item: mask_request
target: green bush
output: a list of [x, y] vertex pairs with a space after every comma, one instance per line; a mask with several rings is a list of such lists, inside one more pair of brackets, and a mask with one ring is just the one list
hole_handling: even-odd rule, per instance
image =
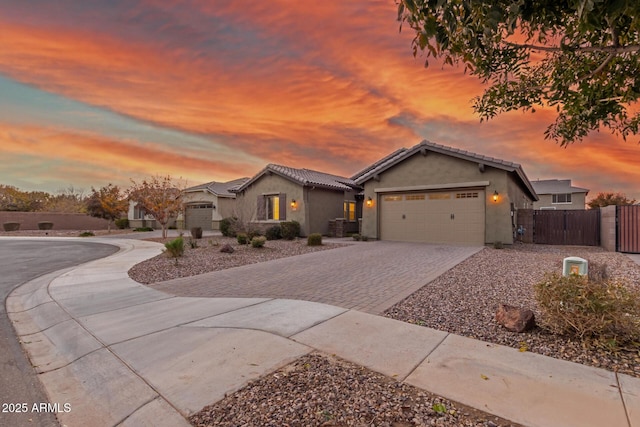
[[79, 237], [91, 237], [96, 235], [93, 232], [89, 231], [85, 231], [81, 233], [80, 232]]
[[150, 227], [139, 227], [132, 230], [135, 232], [145, 232], [154, 231], [154, 229]]
[[236, 237], [237, 231], [236, 229], [237, 225], [237, 218], [230, 217], [220, 220], [220, 230], [223, 236], [230, 237]]
[[363, 241], [368, 241], [369, 239], [369, 237], [365, 235], [363, 235], [359, 238]]
[[245, 245], [249, 243], [251, 241], [246, 233], [238, 233], [236, 237], [237, 237], [237, 242], [242, 245]]
[[165, 244], [166, 249], [169, 256], [175, 258], [177, 264], [177, 259], [183, 256], [185, 247], [184, 246], [184, 241], [182, 237], [179, 237], [166, 243]]
[[318, 246], [322, 245], [322, 235], [319, 233], [313, 233], [308, 236], [307, 241], [308, 246]]
[[265, 231], [265, 236], [267, 240], [278, 240], [282, 238], [282, 231], [280, 226], [279, 225], [275, 225], [270, 227]]
[[629, 344], [637, 344], [640, 336], [640, 292], [632, 289], [628, 283], [620, 280], [590, 280], [586, 277], [575, 275], [565, 277], [558, 274], [546, 275], [543, 281], [535, 285], [535, 296], [542, 315], [540, 325], [554, 333], [575, 337], [583, 341], [591, 341], [597, 344], [611, 348]]
[[352, 234], [352, 236], [350, 236], [354, 239], [352, 240], [359, 241], [361, 240], [361, 235], [356, 233], [357, 234]]
[[125, 229], [129, 228], [129, 222], [128, 218], [119, 218], [114, 221], [115, 225], [118, 229]]
[[8, 231], [6, 232], [13, 231], [18, 231], [20, 228], [20, 223], [16, 222], [4, 222], [3, 225], [4, 231]]
[[47, 221], [42, 221], [37, 224], [39, 230], [51, 230], [53, 227], [53, 222]]
[[295, 221], [286, 221], [280, 223], [282, 238], [288, 240], [293, 240], [300, 235], [300, 226], [299, 222]]
[[264, 246], [267, 239], [265, 236], [256, 236], [251, 239], [251, 243], [252, 247], [257, 248], [261, 248]]

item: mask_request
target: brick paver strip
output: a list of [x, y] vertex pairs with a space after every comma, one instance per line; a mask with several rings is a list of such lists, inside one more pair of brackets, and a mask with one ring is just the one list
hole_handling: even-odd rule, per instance
[[405, 298], [454, 266], [482, 249], [478, 247], [446, 246], [412, 243], [375, 241], [351, 245], [339, 248], [228, 269], [185, 278], [177, 279], [150, 285], [156, 289], [179, 296], [206, 297], [285, 298], [318, 302], [371, 313], [378, 314]]

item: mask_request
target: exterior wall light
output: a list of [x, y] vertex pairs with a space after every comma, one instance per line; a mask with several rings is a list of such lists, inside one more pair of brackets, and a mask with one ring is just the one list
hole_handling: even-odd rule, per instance
[[494, 191], [493, 196], [493, 202], [497, 202], [498, 200], [499, 194], [496, 189], [496, 191]]
[[373, 201], [371, 197], [368, 197], [367, 201], [366, 199], [366, 206], [370, 208], [371, 207], [373, 206]]
[[293, 199], [290, 204], [291, 208], [294, 210], [298, 209], [297, 208], [297, 201], [294, 199]]

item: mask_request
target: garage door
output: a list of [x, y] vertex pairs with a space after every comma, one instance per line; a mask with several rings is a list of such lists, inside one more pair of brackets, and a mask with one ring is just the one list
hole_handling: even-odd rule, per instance
[[212, 228], [213, 204], [194, 204], [192, 205], [187, 205], [185, 209], [185, 228], [188, 229], [195, 227], [200, 227], [204, 230], [211, 230]]
[[471, 191], [457, 191], [385, 194], [380, 195], [380, 235], [383, 240], [391, 240], [415, 242], [464, 244], [481, 245], [485, 244], [485, 199], [483, 190], [473, 190]]

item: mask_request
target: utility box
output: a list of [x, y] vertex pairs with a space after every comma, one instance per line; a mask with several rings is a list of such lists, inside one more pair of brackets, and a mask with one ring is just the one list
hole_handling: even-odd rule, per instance
[[563, 259], [563, 276], [577, 275], [584, 276], [588, 275], [588, 261], [582, 258], [578, 257], [568, 257]]

